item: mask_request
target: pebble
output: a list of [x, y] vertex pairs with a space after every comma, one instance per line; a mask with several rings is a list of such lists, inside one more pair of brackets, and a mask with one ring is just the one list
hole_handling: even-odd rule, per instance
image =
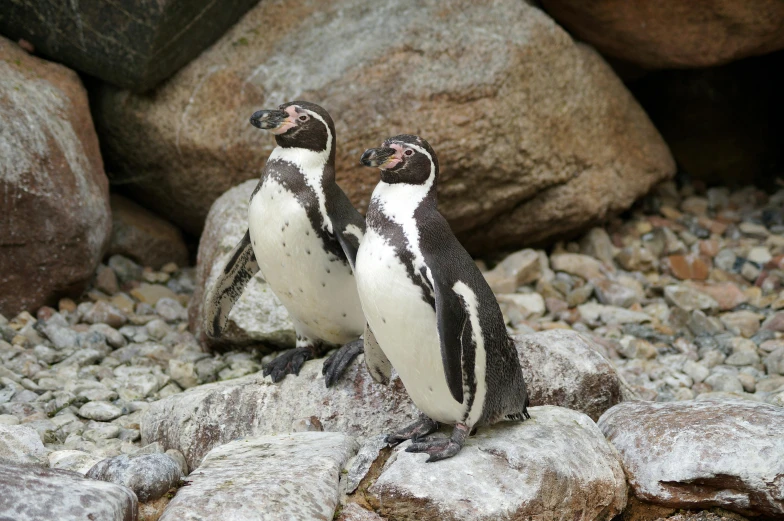
[[110, 421], [119, 417], [123, 414], [122, 409], [108, 402], [102, 401], [93, 401], [85, 404], [78, 410], [78, 415], [84, 418], [99, 421]]

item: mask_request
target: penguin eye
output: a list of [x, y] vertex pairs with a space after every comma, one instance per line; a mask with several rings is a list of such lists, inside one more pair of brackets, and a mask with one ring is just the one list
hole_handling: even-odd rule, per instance
[[410, 156], [413, 155], [414, 151], [410, 149], [406, 149], [404, 153], [406, 156]]
[[303, 122], [307, 121], [309, 118], [310, 117], [306, 114], [303, 114], [299, 116], [298, 119]]

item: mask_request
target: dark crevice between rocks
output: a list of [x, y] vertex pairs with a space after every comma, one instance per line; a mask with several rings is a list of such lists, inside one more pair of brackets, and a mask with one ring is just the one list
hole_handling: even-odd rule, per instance
[[379, 515], [383, 516], [382, 507], [379, 500], [369, 492], [369, 488], [373, 486], [378, 478], [381, 474], [387, 462], [394, 452], [394, 448], [390, 447], [385, 447], [379, 451], [379, 454], [373, 463], [365, 476], [360, 482], [356, 490], [352, 493], [346, 496], [345, 502], [336, 509], [335, 520], [344, 506], [350, 503], [356, 503], [360, 506], [368, 510], [375, 512]]

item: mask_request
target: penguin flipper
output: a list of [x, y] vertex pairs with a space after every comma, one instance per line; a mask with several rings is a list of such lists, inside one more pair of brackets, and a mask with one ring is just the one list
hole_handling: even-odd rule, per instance
[[327, 197], [329, 202], [330, 216], [332, 220], [334, 233], [353, 271], [356, 258], [360, 243], [366, 230], [366, 225], [364, 217], [355, 209], [346, 195], [337, 185], [334, 185], [333, 190]]
[[375, 381], [382, 384], [387, 384], [391, 376], [392, 365], [382, 350], [368, 324], [366, 324], [365, 332], [363, 337], [364, 345], [365, 362], [369, 372]]
[[243, 292], [246, 286], [253, 276], [260, 270], [252, 246], [248, 229], [233, 251], [229, 260], [205, 299], [204, 320], [204, 330], [209, 338], [218, 338], [226, 328], [230, 311]]
[[459, 402], [463, 403], [463, 374], [462, 361], [464, 357], [463, 351], [466, 347], [463, 341], [465, 327], [470, 327], [468, 317], [464, 309], [462, 300], [458, 294], [442, 280], [436, 279], [433, 285], [435, 296], [435, 308], [437, 319], [437, 327], [440, 340], [442, 361], [447, 382], [450, 391], [454, 399]]

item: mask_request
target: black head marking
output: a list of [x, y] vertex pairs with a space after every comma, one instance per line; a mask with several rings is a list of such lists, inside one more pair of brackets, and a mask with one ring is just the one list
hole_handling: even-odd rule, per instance
[[379, 167], [382, 171], [381, 180], [389, 184], [403, 183], [412, 184], [425, 184], [433, 174], [433, 186], [435, 186], [439, 170], [437, 157], [431, 146], [423, 138], [413, 135], [403, 134], [386, 139], [380, 148], [366, 150], [361, 159], [362, 165]]

